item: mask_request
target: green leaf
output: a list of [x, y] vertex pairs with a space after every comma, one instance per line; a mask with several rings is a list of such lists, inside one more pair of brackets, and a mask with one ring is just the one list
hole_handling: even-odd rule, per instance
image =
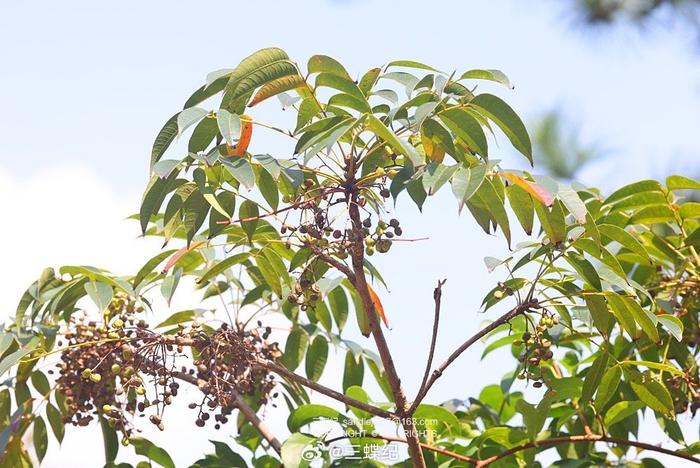
[[140, 437], [130, 437], [129, 442], [135, 447], [136, 454], [144, 456], [150, 460], [166, 468], [175, 468], [175, 465], [169, 454], [163, 449], [155, 445], [147, 439]]
[[419, 166], [424, 164], [423, 158], [407, 143], [402, 140], [380, 120], [372, 114], [367, 115], [367, 124], [368, 128], [384, 141], [396, 152], [404, 156], [411, 161], [414, 166]]
[[174, 325], [176, 325], [180, 323], [189, 322], [193, 320], [195, 316], [194, 310], [182, 310], [174, 313], [164, 321], [158, 324], [155, 328], [162, 328]]
[[628, 297], [622, 296], [621, 298], [625, 305], [631, 313], [635, 321], [651, 341], [655, 342], [659, 342], [659, 337], [656, 323], [656, 317], [651, 313], [643, 309], [638, 303], [638, 302]]
[[687, 219], [700, 218], [700, 203], [694, 202], [687, 202], [682, 204], [680, 208], [679, 213], [682, 219]]
[[219, 131], [226, 142], [230, 146], [235, 146], [238, 139], [240, 138], [241, 126], [240, 116], [232, 113], [223, 108], [218, 110], [217, 115], [217, 123]]
[[321, 420], [330, 420], [340, 422], [344, 420], [345, 418], [340, 412], [330, 407], [318, 404], [308, 404], [297, 407], [290, 415], [287, 420], [288, 429], [292, 432], [298, 431], [304, 426], [313, 422]]
[[204, 283], [209, 281], [227, 270], [231, 267], [240, 264], [250, 256], [249, 252], [240, 252], [222, 260], [214, 265], [202, 275], [202, 277], [197, 280], [197, 283]]
[[534, 441], [537, 435], [541, 430], [547, 417], [551, 404], [549, 400], [545, 399], [540, 402], [537, 407], [534, 406], [523, 399], [521, 399], [516, 402], [516, 408], [518, 412], [522, 414], [529, 438]]
[[111, 427], [109, 425], [107, 419], [103, 416], [99, 416], [102, 433], [106, 464], [114, 462], [117, 456], [119, 448], [119, 443], [116, 431]]
[[683, 332], [684, 328], [683, 324], [680, 319], [672, 315], [668, 314], [664, 314], [656, 316], [657, 321], [679, 342], [681, 342], [683, 338]]
[[323, 72], [342, 77], [349, 80], [352, 79], [343, 65], [333, 58], [325, 55], [315, 55], [309, 58], [307, 65], [308, 74], [322, 73]]
[[98, 308], [100, 312], [106, 309], [110, 304], [113, 294], [112, 286], [101, 282], [93, 281], [85, 284], [84, 288], [88, 295]]
[[604, 421], [606, 426], [610, 426], [619, 422], [636, 413], [645, 406], [641, 401], [622, 401], [615, 404], [610, 408], [609, 408], [605, 414]]
[[178, 127], [177, 120], [179, 113], [177, 113], [171, 117], [160, 130], [154, 142], [151, 153], [150, 167], [153, 167], [156, 162], [158, 162], [177, 135], [178, 133]]
[[440, 112], [439, 116], [448, 128], [458, 137], [464, 141], [473, 151], [482, 156], [488, 157], [488, 144], [482, 126], [467, 110], [460, 108], [453, 108]]
[[349, 310], [347, 297], [343, 289], [338, 287], [330, 291], [327, 298], [329, 307], [335, 322], [338, 328], [338, 333], [341, 334], [349, 314]]
[[506, 195], [509, 201], [511, 207], [526, 234], [532, 235], [534, 216], [534, 206], [532, 196], [524, 189], [514, 184], [512, 184], [506, 187]]
[[28, 354], [34, 351], [36, 347], [39, 342], [39, 337], [33, 337], [29, 342], [19, 349], [10, 354], [5, 356], [0, 362], [0, 377], [8, 370], [18, 364], [21, 359]]
[[259, 171], [258, 182], [258, 187], [265, 200], [269, 204], [273, 211], [277, 210], [279, 201], [279, 193], [277, 184], [273, 177], [267, 170], [262, 169]]
[[43, 396], [48, 395], [51, 391], [51, 386], [45, 374], [38, 370], [31, 373], [31, 381], [34, 388]]
[[[225, 466], [247, 468], [247, 465], [242, 457], [238, 454], [233, 451], [227, 444], [223, 442], [210, 440], [210, 441], [215, 447], [215, 454], [219, 457], [220, 461], [225, 463]], [[217, 467], [211, 467], [214, 468], [219, 468]]]
[[364, 374], [364, 366], [363, 361], [360, 356], [355, 356], [352, 351], [348, 350], [345, 357], [345, 363], [342, 386], [344, 392], [346, 392], [348, 388], [355, 385], [360, 386], [362, 385]]
[[310, 466], [308, 461], [302, 455], [315, 447], [316, 438], [298, 433], [294, 433], [287, 438], [283, 444], [281, 452], [282, 463], [285, 468], [306, 468]]
[[674, 419], [674, 406], [672, 398], [667, 387], [654, 378], [647, 374], [641, 374], [635, 371], [630, 370], [631, 377], [630, 382], [632, 389], [642, 402], [654, 410]]
[[477, 191], [475, 195], [491, 214], [493, 218], [504, 234], [509, 246], [511, 241], [511, 235], [508, 217], [505, 207], [504, 201], [499, 195], [494, 185], [494, 181], [488, 178], [486, 178]]
[[304, 357], [309, 339], [308, 335], [302, 328], [293, 328], [287, 337], [284, 354], [281, 359], [284, 366], [293, 371], [298, 367]]
[[188, 143], [188, 152], [193, 153], [204, 152], [214, 139], [218, 133], [218, 118], [207, 116], [197, 125], [193, 131]]
[[651, 262], [651, 260], [648, 253], [641, 243], [625, 230], [617, 226], [609, 224], [602, 224], [597, 226], [600, 233], [611, 240], [618, 242], [622, 246], [644, 258]]
[[153, 166], [152, 171], [155, 175], [161, 178], [167, 178], [180, 163], [182, 161], [176, 160], [164, 160], [162, 159]]
[[598, 388], [599, 385], [606, 370], [608, 360], [608, 356], [605, 351], [601, 351], [599, 355], [588, 370], [583, 384], [581, 396], [579, 400], [579, 405], [584, 405], [589, 402]]
[[668, 205], [652, 205], [641, 209], [632, 216], [629, 221], [630, 224], [636, 224], [649, 225], [669, 222], [675, 219], [673, 210]]
[[205, 109], [197, 107], [190, 107], [181, 111], [177, 116], [178, 135], [182, 134], [186, 129], [203, 119], [209, 112]]
[[484, 180], [487, 168], [485, 164], [469, 168], [462, 167], [456, 171], [452, 178], [452, 191], [458, 202], [459, 208], [461, 210], [466, 202], [474, 195], [481, 185]]
[[458, 168], [458, 166], [453, 166], [449, 167], [436, 162], [431, 162], [425, 167], [425, 171], [422, 178], [423, 186], [428, 195], [434, 195], [451, 177]]
[[298, 74], [297, 68], [289, 59], [288, 55], [282, 50], [278, 48], [268, 48], [259, 50], [242, 60], [238, 66], [233, 70], [224, 91], [224, 96], [222, 100], [222, 107], [235, 113], [244, 107], [245, 103], [242, 99], [251, 94], [257, 88], [280, 77]]
[[691, 178], [679, 175], [673, 175], [666, 178], [666, 184], [669, 190], [700, 190], [700, 182]]
[[[358, 386], [351, 386], [346, 390], [345, 395], [356, 400], [366, 403], [370, 402], [370, 398], [368, 394], [362, 387]], [[371, 413], [349, 406], [349, 408], [355, 416], [361, 420], [370, 420], [373, 416]]]
[[476, 79], [492, 81], [500, 83], [512, 90], [514, 87], [508, 78], [504, 73], [499, 70], [491, 69], [474, 69], [466, 72], [461, 75], [460, 80], [467, 79]]
[[470, 106], [476, 108], [479, 112], [493, 121], [507, 136], [515, 148], [527, 158], [531, 165], [533, 164], [531, 143], [528, 133], [522, 121], [509, 105], [496, 96], [489, 94], [482, 94], [477, 96], [469, 102]]
[[46, 410], [46, 414], [55, 437], [60, 444], [63, 439], [65, 431], [65, 427], [62, 420], [62, 416], [60, 412], [54, 405], [47, 401]]
[[315, 83], [316, 87], [328, 87], [337, 90], [354, 97], [360, 102], [364, 104], [364, 112], [369, 112], [370, 108], [364, 95], [357, 85], [352, 79], [343, 77], [335, 74], [325, 72], [317, 75]]
[[617, 320], [624, 330], [628, 333], [630, 337], [634, 339], [638, 337], [637, 329], [633, 314], [627, 306], [623, 297], [614, 292], [607, 292], [605, 295], [612, 311]]
[[393, 67], [401, 67], [418, 69], [436, 72], [440, 71], [430, 66], [417, 61], [409, 60], [397, 60], [391, 62], [386, 65], [386, 69]]
[[610, 331], [610, 313], [604, 296], [596, 294], [584, 294], [584, 298], [588, 309], [592, 317], [594, 326], [598, 329], [603, 336], [608, 336]]
[[559, 184], [557, 196], [568, 210], [574, 217], [576, 221], [581, 224], [585, 223], [587, 212], [586, 206], [583, 202], [576, 191], [570, 187], [565, 185]]
[[239, 214], [241, 226], [248, 238], [249, 242], [252, 242], [252, 238], [255, 232], [258, 223], [259, 211], [258, 206], [255, 202], [248, 200], [244, 200], [239, 209]]
[[599, 412], [602, 410], [606, 404], [612, 397], [615, 393], [619, 385], [621, 379], [622, 373], [621, 367], [616, 365], [606, 370], [597, 389], [595, 401], [595, 405]]
[[566, 260], [583, 279], [586, 283], [601, 292], [602, 288], [600, 278], [594, 266], [582, 256], [573, 252], [569, 252], [565, 257]]
[[297, 74], [280, 77], [262, 86], [254, 96], [248, 106], [252, 107], [269, 98], [290, 90], [306, 86], [306, 82], [303, 77]]
[[620, 365], [635, 366], [642, 366], [659, 370], [671, 373], [677, 375], [683, 375], [684, 372], [681, 370], [669, 365], [656, 362], [648, 361], [641, 361], [628, 360], [620, 362]]
[[328, 341], [322, 335], [317, 335], [313, 340], [307, 351], [306, 357], [305, 368], [306, 374], [308, 378], [314, 381], [318, 381], [322, 374], [326, 364], [328, 355]]
[[46, 425], [44, 421], [41, 417], [37, 417], [34, 419], [33, 430], [33, 444], [36, 452], [37, 458], [39, 462], [43, 461], [47, 451], [48, 445], [48, 441], [47, 430]]
[[633, 195], [636, 195], [642, 192], [646, 192], [655, 191], [662, 192], [661, 184], [657, 181], [653, 180], [643, 180], [623, 187], [617, 190], [605, 199], [602, 205], [608, 205]]
[[255, 174], [251, 165], [246, 158], [227, 159], [222, 160], [223, 165], [232, 176], [239, 182], [249, 190], [251, 190], [255, 185]]

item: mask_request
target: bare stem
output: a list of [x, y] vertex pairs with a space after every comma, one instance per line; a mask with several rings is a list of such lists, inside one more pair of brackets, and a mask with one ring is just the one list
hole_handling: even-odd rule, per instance
[[535, 306], [537, 303], [532, 300], [520, 304], [503, 315], [468, 339], [460, 346], [441, 364], [433, 372], [427, 382], [419, 392], [414, 401], [408, 413], [412, 413], [424, 398], [434, 383], [441, 377], [444, 372], [460, 355], [481, 338], [500, 326], [508, 322], [529, 308]]
[[445, 284], [446, 280], [439, 280], [433, 294], [435, 304], [434, 315], [434, 319], [432, 335], [428, 358], [423, 378], [419, 390], [419, 394], [426, 385], [430, 374], [430, 370], [432, 366], [436, 344], [439, 323], [442, 291], [442, 286]]

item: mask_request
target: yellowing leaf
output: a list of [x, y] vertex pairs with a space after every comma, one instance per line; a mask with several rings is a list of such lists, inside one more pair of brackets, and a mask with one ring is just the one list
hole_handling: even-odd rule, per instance
[[554, 200], [552, 194], [543, 188], [533, 182], [527, 180], [513, 173], [504, 172], [500, 174], [503, 178], [527, 191], [527, 192], [546, 206], [551, 206]]
[[305, 85], [306, 83], [302, 76], [297, 74], [295, 75], [291, 75], [278, 78], [262, 86], [257, 92], [249, 104], [250, 108], [269, 98], [279, 94]]

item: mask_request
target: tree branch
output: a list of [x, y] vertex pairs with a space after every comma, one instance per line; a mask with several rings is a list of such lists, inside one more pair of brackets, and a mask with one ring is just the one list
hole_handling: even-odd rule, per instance
[[422, 392], [427, 383], [432, 365], [435, 349], [439, 323], [441, 303], [442, 287], [445, 284], [446, 280], [439, 280], [433, 294], [435, 303], [433, 328], [429, 354], [423, 378], [419, 390], [419, 394]]
[[480, 461], [476, 463], [477, 468], [481, 468], [489, 465], [501, 459], [526, 449], [544, 446], [553, 446], [561, 444], [576, 442], [606, 442], [620, 445], [631, 446], [664, 454], [684, 459], [700, 465], [700, 460], [687, 454], [674, 451], [646, 443], [605, 436], [591, 434], [589, 435], [579, 435], [556, 437], [528, 443], [512, 448], [501, 453]]
[[345, 404], [365, 411], [379, 417], [397, 422], [399, 422], [399, 417], [394, 413], [349, 397], [341, 393], [324, 386], [291, 371], [285, 367], [272, 361], [258, 361], [258, 365], [281, 376], [307, 387]]
[[409, 414], [413, 412], [425, 397], [427, 393], [435, 382], [440, 378], [448, 366], [452, 364], [463, 352], [484, 336], [500, 326], [506, 323], [529, 308], [538, 304], [533, 300], [520, 304], [485, 327], [467, 340], [459, 347], [441, 364], [437, 368], [432, 374], [425, 385], [419, 392], [409, 410]]
[[[281, 454], [282, 444], [267, 426], [264, 421], [259, 418], [255, 411], [243, 398], [235, 389], [231, 387], [231, 393], [234, 400], [234, 404], [241, 412], [244, 416], [256, 429], [260, 434], [278, 454]], [[190, 374], [168, 369], [163, 366], [148, 358], [142, 358], [141, 362], [145, 364], [147, 369], [156, 372], [159, 368], [167, 371], [168, 375], [191, 384], [197, 386], [197, 378]]]
[[412, 415], [409, 409], [405, 393], [395, 367], [392, 356], [382, 330], [380, 322], [369, 292], [364, 271], [364, 260], [363, 231], [356, 195], [348, 199], [348, 206], [352, 229], [352, 236], [354, 244], [351, 250], [352, 267], [355, 277], [354, 286], [360, 296], [366, 317], [370, 325], [370, 329], [383, 364], [396, 406], [396, 413], [401, 417], [401, 421], [413, 463], [416, 468], [425, 468], [425, 462], [421, 449], [419, 439], [413, 424]]

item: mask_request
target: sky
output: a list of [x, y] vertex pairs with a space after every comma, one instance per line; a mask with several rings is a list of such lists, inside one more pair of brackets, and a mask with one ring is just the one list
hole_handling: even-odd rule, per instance
[[[697, 124], [700, 120], [700, 62], [693, 33], [680, 26], [592, 33], [577, 27], [564, 2], [499, 0], [403, 2], [313, 0], [304, 2], [125, 1], [113, 6], [96, 2], [3, 2], [0, 7], [0, 201], [4, 216], [0, 237], [6, 269], [0, 270], [0, 318], [10, 316], [21, 293], [46, 265], [91, 264], [126, 274], [134, 271], [158, 249], [157, 242], [138, 238], [138, 226], [124, 218], [136, 211], [147, 176], [150, 147], [158, 130], [212, 70], [235, 66], [241, 58], [264, 46], [280, 46], [302, 64], [315, 52], [337, 57], [354, 76], [394, 59], [416, 59], [443, 69], [499, 68], [508, 74], [516, 89], [493, 88], [529, 121], [551, 108], [562, 107], [575, 121], [584, 141], [601, 142], [610, 154], [579, 173], [581, 181], [608, 190], [633, 180], [676, 173], [698, 174]], [[387, 337], [409, 393], [414, 393], [421, 376], [416, 371], [417, 350], [428, 343], [432, 316], [432, 291], [438, 279], [447, 278], [443, 299], [443, 323], [436, 357], [444, 356], [497, 312], [477, 314], [482, 296], [499, 280], [498, 273], [487, 274], [482, 257], [508, 255], [503, 238], [484, 235], [468, 215], [459, 216], [449, 193], [437, 193], [422, 215], [405, 199], [395, 210], [407, 236], [430, 240], [399, 245], [377, 261], [390, 285], [380, 293], [393, 323]], [[514, 362], [504, 353], [478, 363], [479, 349], [473, 349], [436, 384], [432, 402], [477, 396], [484, 383], [497, 383]], [[72, 430], [60, 451], [53, 441], [45, 466], [62, 468], [85, 460], [86, 454], [102, 459], [98, 430]], [[175, 434], [153, 436], [179, 460], [190, 462], [205, 449], [211, 434], [195, 433], [191, 418], [176, 419]], [[282, 149], [257, 140], [250, 149], [269, 152]], [[259, 109], [262, 118], [277, 111], [271, 102]], [[683, 424], [697, 441], [697, 420]], [[506, 141], [500, 141], [504, 157], [510, 161]], [[193, 301], [184, 292], [177, 305]], [[324, 378], [332, 382], [332, 369]]]

